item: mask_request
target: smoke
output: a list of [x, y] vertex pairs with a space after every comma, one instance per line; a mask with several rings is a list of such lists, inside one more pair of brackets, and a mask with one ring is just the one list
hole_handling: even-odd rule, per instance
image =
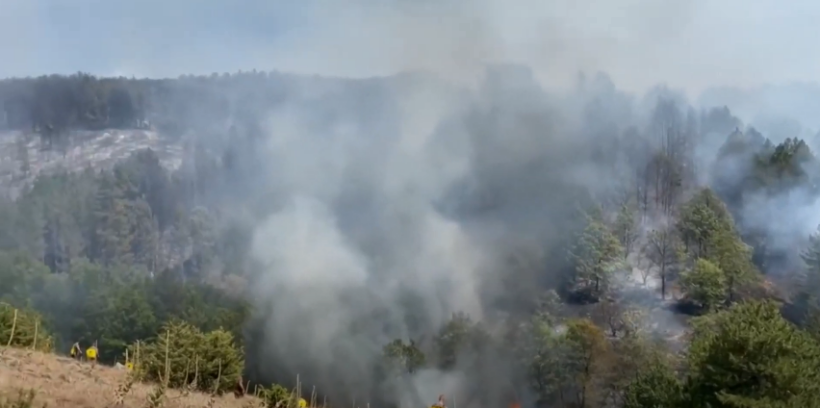
[[[818, 72], [811, 40], [799, 41], [793, 27], [814, 27], [813, 22], [784, 25], [762, 24], [772, 11], [810, 15], [812, 10], [791, 11], [771, 2], [646, 1], [537, 1], [533, 0], [357, 1], [251, 2], [240, 8], [215, 4], [197, 6], [196, 13], [178, 3], [120, 2], [73, 8], [41, 0], [4, 9], [0, 31], [29, 45], [8, 48], [5, 76], [84, 70], [94, 73], [171, 76], [255, 68], [368, 79], [288, 78], [279, 97], [285, 101], [266, 114], [264, 143], [242, 160], [257, 166], [252, 179], [235, 181], [252, 185], [265, 200], [255, 226], [251, 256], [259, 263], [251, 293], [264, 328], [260, 370], [280, 378], [297, 373], [337, 396], [375, 396], [382, 379], [372, 377], [382, 345], [396, 338], [415, 339], [435, 331], [457, 311], [488, 321], [553, 287], [567, 267], [563, 250], [578, 223], [577, 210], [593, 200], [605, 202], [631, 183], [648, 141], [628, 129], [645, 130], [659, 96], [685, 102], [684, 92], [658, 87], [639, 100], [619, 89], [641, 90], [665, 80], [691, 94], [714, 82], [744, 85], [783, 77], [810, 78]], [[409, 405], [461, 387], [482, 375], [461, 367], [453, 372], [423, 371], [391, 401]], [[91, 58], [73, 50], [92, 43], [101, 57]], [[578, 79], [578, 71], [608, 71], [620, 88], [606, 75]], [[497, 377], [513, 377], [500, 361], [489, 370]], [[784, 41], [742, 41], [776, 37]], [[238, 207], [236, 213], [259, 214]]]
[[582, 221], [578, 210], [589, 205], [592, 196], [605, 201], [632, 183], [633, 167], [628, 156], [608, 154], [628, 127], [637, 125], [646, 112], [632, 115], [632, 99], [618, 90], [603, 74], [569, 95], [546, 93], [526, 66], [496, 65], [486, 68], [479, 83], [464, 87], [429, 72], [366, 80], [333, 80], [299, 88], [288, 101], [267, 115], [265, 144], [255, 153], [264, 159], [258, 178], [269, 199], [266, 215], [256, 223], [252, 254], [259, 264], [252, 297], [264, 327], [261, 366], [264, 374], [280, 377], [297, 373], [337, 398], [379, 399], [404, 406], [428, 403], [441, 392], [468, 399], [476, 394], [513, 392], [513, 384], [498, 385], [500, 379], [520, 378], [506, 358], [494, 355], [478, 369], [468, 355], [452, 371], [423, 370], [412, 377], [409, 386], [393, 387], [387, 379], [373, 377], [384, 345], [395, 339], [425, 341], [457, 312], [496, 326], [506, 315], [527, 311], [545, 290], [559, 286], [568, 266], [564, 249]]
[[[256, 222], [252, 256], [260, 262], [252, 297], [264, 328], [261, 358], [261, 372], [280, 378], [297, 373], [337, 398], [392, 402], [404, 406], [428, 402], [441, 392], [466, 395], [477, 383], [486, 385], [485, 376], [516, 378], [509, 361], [500, 356], [483, 372], [467, 364], [448, 371], [429, 369], [415, 374], [408, 386], [383, 388], [391, 383], [374, 375], [384, 345], [396, 338], [419, 341], [438, 330], [454, 313], [465, 312], [476, 320], [494, 321], [558, 284], [567, 266], [563, 250], [578, 226], [577, 211], [592, 201], [607, 202], [635, 183], [635, 166], [645, 158], [643, 149], [657, 141], [657, 120], [672, 121], [683, 130], [689, 125], [682, 96], [660, 87], [637, 99], [617, 89], [605, 75], [583, 82], [570, 94], [549, 93], [540, 86], [531, 71], [521, 66], [498, 65], [487, 67], [476, 84], [454, 83], [432, 73], [419, 73], [364, 80], [319, 80], [296, 86], [286, 102], [267, 114], [264, 144], [257, 149], [262, 196], [269, 197], [266, 214]], [[811, 202], [795, 195], [786, 201], [745, 202], [743, 218], [760, 223], [771, 236], [796, 241], [805, 230], [796, 217], [779, 223], [774, 211], [781, 204], [798, 210], [802, 221], [813, 217]], [[651, 324], [657, 331], [680, 330], [680, 324], [658, 321], [672, 317], [666, 311], [654, 310]], [[712, 149], [695, 149], [696, 161], [706, 170], [715, 159]], [[713, 133], [720, 134], [735, 121], [720, 117]], [[633, 293], [657, 304], [651, 289]], [[657, 101], [678, 99], [677, 106]]]
[[[731, 106], [732, 113], [742, 119], [746, 123], [760, 131], [775, 143], [779, 143], [788, 137], [797, 137], [808, 138], [807, 142], [816, 143], [812, 138], [820, 129], [820, 121], [815, 113], [820, 107], [820, 88], [817, 83], [794, 82], [780, 85], [774, 84], [746, 89], [729, 87], [716, 87], [705, 90], [699, 97], [699, 104], [706, 107], [715, 106]], [[813, 145], [813, 149], [819, 146]]]
[[[758, 247], [756, 259], [766, 272], [789, 273], [803, 269], [803, 262], [799, 255], [806, 245], [811, 234], [815, 233], [820, 222], [818, 184], [818, 151], [812, 147], [812, 138], [804, 139], [815, 157], [811, 159], [799, 158], [793, 163], [800, 168], [779, 173], [783, 178], [777, 186], [770, 185], [765, 188], [748, 188], [760, 182], [767, 183], [774, 182], [760, 175], [756, 167], [767, 162], [774, 146], [788, 138], [801, 139], [807, 136], [801, 129], [801, 123], [794, 120], [771, 124], [764, 133], [757, 126], [743, 129], [743, 122], [730, 114], [727, 108], [714, 109], [702, 120], [701, 127], [705, 134], [696, 151], [704, 174], [699, 177], [721, 194], [734, 214], [742, 232], [749, 241]], [[747, 107], [760, 102], [760, 95], [750, 96]], [[774, 116], [779, 109], [772, 109]], [[795, 178], [798, 173], [805, 177]]]
[[[477, 319], [484, 317], [480, 292], [486, 252], [458, 223], [444, 215], [437, 205], [455, 182], [470, 174], [469, 145], [456, 134], [450, 134], [443, 146], [430, 140], [443, 118], [453, 109], [446, 94], [421, 86], [408, 91], [388, 90], [403, 95], [382, 101], [393, 104], [383, 112], [393, 111], [368, 128], [354, 116], [331, 121], [325, 126], [316, 126], [321, 120], [312, 109], [291, 105], [271, 113], [268, 129], [270, 135], [265, 150], [267, 179], [280, 200], [271, 214], [257, 225], [252, 254], [265, 266], [255, 286], [256, 298], [265, 304], [266, 336], [273, 359], [284, 362], [296, 373], [301, 368], [314, 375], [306, 378], [341, 389], [366, 390], [376, 384], [372, 371], [383, 346], [394, 338], [417, 338], [424, 331], [440, 326], [455, 312], [465, 312]], [[325, 93], [304, 96], [326, 98]], [[415, 330], [409, 327], [413, 318], [417, 321]], [[417, 300], [407, 305], [408, 295]], [[440, 391], [426, 389], [428, 396]]]
[[[516, 60], [504, 34], [493, 26], [495, 9], [462, 10], [455, 2], [439, 22], [422, 6], [377, 7], [373, 13], [386, 13], [383, 23], [368, 26], [389, 51], [372, 63], [384, 63], [392, 69], [427, 69], [422, 73], [356, 80], [320, 80], [295, 86], [286, 102], [267, 114], [265, 144], [255, 153], [264, 159], [258, 171], [269, 200], [267, 215], [257, 221], [252, 253], [261, 266], [254, 284], [254, 301], [264, 325], [263, 365], [272, 362], [267, 375], [299, 374], [338, 398], [377, 399], [406, 406], [428, 402], [440, 393], [466, 393], [490, 373], [497, 378], [516, 378], [502, 357], [484, 372], [463, 365], [446, 372], [430, 369], [413, 376], [410, 387], [385, 391], [385, 379], [373, 377], [383, 346], [394, 339], [417, 340], [436, 331], [455, 313], [465, 312], [475, 319], [492, 320], [555, 286], [567, 267], [563, 250], [578, 225], [577, 212], [592, 200], [606, 202], [634, 182], [635, 166], [644, 159], [645, 147], [657, 142], [659, 130], [652, 128], [653, 120], [671, 121], [683, 130], [687, 124], [686, 97], [662, 86], [637, 99], [619, 90], [606, 75], [564, 83], [567, 93], [547, 92], [535, 68], [508, 64], [484, 65], [495, 60]], [[655, 114], [656, 106], [680, 111]], [[572, 57], [575, 51], [561, 51], [554, 55]], [[672, 100], [674, 104], [658, 105], [660, 99]], [[628, 132], [635, 127], [646, 137]], [[351, 18], [341, 9], [339, 19]]]
[[[18, 41], [6, 45], [1, 75], [32, 75], [55, 72], [165, 76], [233, 71], [252, 68], [365, 79], [282, 77], [281, 104], [265, 114], [263, 143], [239, 159], [254, 165], [254, 176], [233, 182], [252, 186], [265, 201], [251, 210], [237, 205], [236, 212], [254, 218], [252, 257], [258, 264], [251, 293], [263, 330], [258, 361], [249, 362], [265, 374], [284, 380], [295, 373], [337, 397], [385, 398], [403, 406], [428, 402], [441, 392], [470, 389], [486, 377], [515, 378], [503, 358], [480, 372], [460, 364], [455, 371], [423, 370], [394, 395], [378, 395], [384, 379], [372, 375], [383, 345], [396, 338], [422, 340], [458, 312], [489, 321], [524, 307], [546, 289], [557, 286], [567, 267], [564, 248], [578, 225], [578, 209], [593, 201], [608, 203], [634, 182], [635, 170], [658, 137], [649, 127], [658, 99], [675, 100], [679, 125], [686, 121], [686, 98], [712, 84], [747, 86], [767, 81], [813, 79], [820, 71], [813, 41], [819, 7], [807, 4], [787, 8], [776, 2], [608, 0], [458, 0], [248, 1], [241, 8], [227, 3], [189, 5], [151, 0], [88, 3], [74, 8], [51, 0], [5, 1], [0, 19], [0, 33]], [[777, 139], [819, 127], [812, 109], [820, 99], [815, 88], [802, 98], [790, 99], [805, 87], [768, 89], [753, 98], [736, 90], [702, 95], [701, 106], [712, 106], [732, 97], [746, 123], [759, 123]], [[781, 248], [791, 248], [818, 223], [815, 198], [802, 190], [772, 199], [761, 197], [745, 202], [743, 219], [773, 235]], [[701, 183], [720, 143], [710, 138], [695, 149]], [[663, 80], [682, 89], [653, 88], [640, 99], [621, 90], [640, 92]], [[591, 78], [579, 77], [577, 72], [609, 72]], [[211, 118], [191, 118], [204, 128]], [[92, 44], [95, 57], [80, 51]], [[722, 127], [712, 134], [722, 137], [728, 132]]]
[[744, 212], [742, 216], [749, 228], [766, 231], [774, 250], [795, 253], [794, 248], [804, 248], [809, 236], [817, 231], [817, 227], [820, 226], [820, 206], [820, 198], [811, 190], [813, 186], [805, 186], [796, 188], [773, 197], [771, 196], [756, 195], [749, 197], [744, 204]]

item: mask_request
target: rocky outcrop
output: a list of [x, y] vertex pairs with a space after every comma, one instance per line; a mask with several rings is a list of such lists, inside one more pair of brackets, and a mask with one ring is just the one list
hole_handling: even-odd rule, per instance
[[148, 130], [123, 130], [111, 129], [100, 131], [76, 131], [62, 137], [67, 142], [60, 146], [53, 145], [49, 146], [39, 134], [20, 131], [0, 131], [0, 192], [14, 196], [25, 186], [30, 184], [38, 175], [62, 170], [81, 171], [89, 167], [96, 169], [109, 168], [119, 161], [127, 157], [136, 151], [149, 148], [155, 151], [163, 165], [170, 169], [178, 169], [182, 160], [182, 144], [170, 141], [160, 136], [157, 132]]

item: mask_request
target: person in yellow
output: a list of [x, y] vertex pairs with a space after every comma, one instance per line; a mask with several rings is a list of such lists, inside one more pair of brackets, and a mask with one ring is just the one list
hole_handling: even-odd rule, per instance
[[92, 363], [96, 363], [98, 351], [96, 345], [97, 344], [93, 345], [87, 349], [86, 350], [86, 359]]
[[76, 359], [79, 360], [82, 356], [82, 351], [80, 347], [79, 343], [74, 343], [71, 348], [70, 351], [70, 355], [72, 359]]

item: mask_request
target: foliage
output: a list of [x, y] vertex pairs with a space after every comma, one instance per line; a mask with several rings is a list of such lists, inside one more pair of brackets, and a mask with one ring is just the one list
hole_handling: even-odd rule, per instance
[[595, 322], [608, 331], [610, 336], [614, 338], [619, 336], [626, 337], [636, 334], [641, 330], [641, 321], [644, 316], [643, 311], [633, 306], [624, 305], [613, 299], [599, 302], [591, 311], [591, 317]]
[[805, 286], [812, 289], [816, 289], [820, 288], [820, 226], [817, 231], [809, 237], [809, 242], [806, 249], [800, 254], [805, 264], [805, 277], [802, 283]]
[[726, 292], [726, 296], [729, 301], [735, 301], [738, 288], [746, 284], [752, 283], [758, 280], [759, 275], [755, 267], [751, 261], [751, 252], [738, 236], [727, 229], [717, 230], [710, 238], [709, 243], [709, 253], [708, 258], [723, 271], [725, 276]]
[[405, 373], [412, 374], [425, 365], [426, 359], [425, 355], [416, 345], [414, 341], [406, 343], [399, 339], [397, 339], [384, 346], [382, 353], [384, 361], [388, 372], [395, 373]]
[[725, 311], [704, 317], [695, 326], [695, 331], [688, 357], [689, 375], [685, 389], [690, 406], [739, 407], [772, 406], [817, 406], [816, 402], [809, 405], [793, 405], [797, 403], [805, 403], [816, 397], [820, 388], [820, 346], [806, 333], [799, 330], [781, 317], [778, 307], [770, 302], [745, 302], [736, 305]]
[[757, 154], [754, 159], [752, 179], [753, 183], [752, 188], [759, 190], [764, 189], [767, 193], [774, 194], [785, 191], [798, 186], [809, 180], [805, 165], [816, 159], [807, 144], [802, 139], [788, 138], [773, 148], [765, 149]]
[[[166, 352], [168, 357], [168, 387], [180, 388], [194, 384], [195, 388], [208, 392], [216, 388], [220, 393], [232, 389], [239, 379], [244, 364], [242, 350], [235, 345], [233, 336], [226, 331], [218, 330], [204, 333], [192, 325], [182, 322], [171, 322], [164, 325], [153, 341], [140, 344], [136, 368], [143, 377], [153, 381], [162, 382], [165, 374]], [[136, 344], [128, 349], [132, 356], [137, 354]]]
[[[805, 141], [794, 138], [787, 138], [779, 144], [773, 144], [754, 129], [749, 129], [748, 133], [727, 141], [719, 156], [718, 165], [722, 167], [714, 170], [720, 181], [716, 187], [719, 194], [726, 201], [733, 213], [743, 216], [743, 206], [759, 205], [751, 201], [778, 199], [785, 197], [798, 198], [789, 202], [799, 202], [804, 198], [806, 205], [815, 200], [820, 192], [818, 181], [818, 160]], [[738, 224], [745, 241], [753, 247], [753, 258], [756, 265], [762, 269], [769, 267], [771, 262], [778, 263], [790, 250], [776, 244], [774, 235], [768, 234], [759, 222], [745, 222], [741, 217]]]
[[260, 396], [264, 402], [266, 408], [283, 408], [296, 407], [297, 405], [293, 393], [283, 386], [278, 384], [273, 384], [269, 387], [265, 387], [260, 390]]
[[569, 354], [566, 362], [569, 377], [573, 379], [570, 389], [575, 391], [577, 406], [587, 406], [587, 404], [597, 404], [603, 399], [602, 390], [602, 385], [599, 381], [600, 374], [609, 367], [611, 347], [602, 330], [588, 319], [575, 319], [567, 322], [567, 326], [564, 337], [569, 347]]
[[12, 251], [10, 252], [0, 252], [0, 281], [4, 283], [0, 287], [0, 302], [6, 303], [18, 306], [31, 306], [32, 300], [31, 293], [36, 293], [42, 289], [49, 274], [48, 269], [41, 263], [33, 259], [24, 252], [20, 251]]
[[682, 384], [671, 367], [659, 361], [654, 361], [639, 372], [626, 388], [624, 394], [623, 408], [676, 408], [681, 407], [682, 395]]
[[[627, 404], [629, 393], [635, 391], [635, 381], [648, 374], [654, 369], [661, 368], [665, 369], [670, 368], [676, 363], [676, 357], [670, 354], [666, 344], [650, 337], [652, 333], [638, 332], [628, 334], [613, 343], [613, 360], [610, 370], [606, 373], [606, 377], [611, 398], [616, 401], [620, 400], [621, 405]], [[670, 374], [675, 377], [674, 373]]]
[[30, 310], [18, 309], [6, 304], [0, 304], [0, 346], [10, 345], [22, 348], [33, 348], [40, 351], [51, 351], [53, 346], [53, 340], [47, 328], [43, 323], [44, 320], [40, 314]]
[[801, 314], [800, 319], [805, 327], [817, 337], [820, 338], [820, 298], [817, 297], [820, 292], [820, 227], [817, 232], [811, 235], [806, 249], [801, 254], [804, 264], [804, 272], [799, 280], [799, 287], [796, 292], [795, 303]]
[[726, 298], [727, 284], [727, 280], [724, 272], [716, 264], [704, 259], [698, 259], [693, 270], [689, 271], [682, 276], [681, 285], [688, 298], [696, 303], [706, 310], [713, 310], [720, 306]]
[[698, 257], [707, 255], [708, 245], [713, 236], [719, 231], [724, 230], [733, 231], [733, 222], [731, 216], [722, 201], [710, 189], [703, 189], [681, 207], [677, 227], [688, 250]]
[[[451, 318], [439, 331], [435, 340], [438, 360], [437, 361], [438, 366], [443, 369], [449, 369], [454, 368], [459, 361], [459, 358], [467, 354], [480, 354], [488, 345], [488, 340], [487, 333], [467, 315], [463, 313], [456, 313]], [[418, 355], [414, 358], [418, 359]]]
[[704, 258], [709, 260], [721, 270], [725, 278], [726, 299], [731, 302], [737, 300], [737, 294], [739, 289], [746, 285], [759, 281], [759, 274], [752, 261], [752, 252], [738, 234], [731, 216], [723, 202], [708, 189], [703, 189], [682, 207], [677, 226], [690, 254], [695, 258]]
[[596, 301], [605, 290], [613, 273], [622, 265], [621, 261], [623, 250], [618, 240], [609, 230], [599, 218], [593, 215], [588, 215], [586, 228], [577, 236], [575, 245], [569, 254], [575, 265], [575, 284], [580, 285], [582, 290], [589, 293]]
[[522, 364], [527, 370], [531, 386], [542, 403], [557, 399], [563, 399], [564, 391], [572, 381], [572, 375], [567, 366], [568, 358], [572, 348], [566, 337], [560, 334], [558, 328], [548, 320], [536, 315], [530, 323], [523, 350], [521, 354]]

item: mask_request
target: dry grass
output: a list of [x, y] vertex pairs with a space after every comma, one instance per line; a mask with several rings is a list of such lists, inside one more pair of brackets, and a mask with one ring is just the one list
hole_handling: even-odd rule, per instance
[[[39, 352], [4, 347], [0, 347], [0, 397], [16, 398], [20, 390], [35, 390], [34, 407], [87, 408], [103, 408], [118, 406], [129, 408], [141, 408], [149, 406], [149, 395], [155, 392], [155, 385], [129, 382], [128, 372], [110, 367], [78, 362], [68, 358]], [[162, 408], [202, 407], [241, 408], [261, 406], [259, 400], [251, 396], [236, 399], [232, 393], [221, 397], [213, 397], [203, 393], [166, 390], [162, 402]]]

